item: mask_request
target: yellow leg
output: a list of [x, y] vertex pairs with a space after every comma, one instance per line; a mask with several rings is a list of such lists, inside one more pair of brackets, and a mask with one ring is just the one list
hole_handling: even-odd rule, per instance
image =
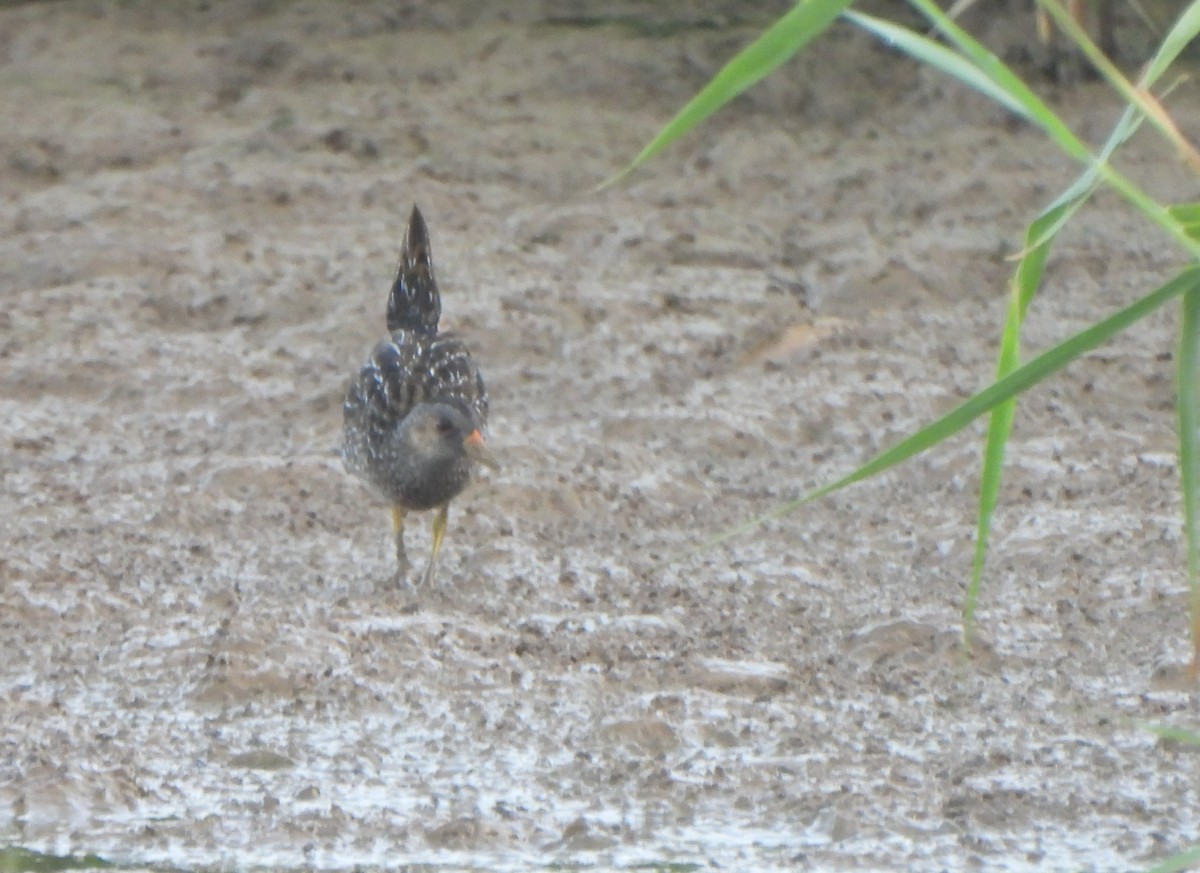
[[448, 516], [448, 502], [439, 507], [434, 519], [432, 529], [432, 545], [430, 559], [424, 575], [424, 585], [431, 585], [436, 573], [437, 560], [446, 529]]
[[409, 569], [409, 564], [406, 553], [403, 536], [404, 532], [404, 526], [405, 512], [401, 507], [393, 506], [391, 511], [395, 542], [396, 554], [398, 566], [396, 577], [399, 582], [403, 582]]

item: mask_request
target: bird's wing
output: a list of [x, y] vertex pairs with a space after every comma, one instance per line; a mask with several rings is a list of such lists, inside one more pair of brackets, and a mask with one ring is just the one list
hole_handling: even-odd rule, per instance
[[383, 433], [389, 431], [407, 415], [414, 405], [424, 399], [421, 395], [421, 372], [426, 351], [424, 339], [408, 331], [398, 331], [376, 345], [368, 359], [348, 388], [344, 406], [344, 415], [348, 426], [352, 424], [369, 433]]
[[470, 416], [477, 427], [485, 427], [488, 413], [488, 402], [486, 388], [466, 346], [456, 335], [448, 333], [440, 335], [425, 345], [421, 382], [422, 399], [432, 402], [454, 403]]

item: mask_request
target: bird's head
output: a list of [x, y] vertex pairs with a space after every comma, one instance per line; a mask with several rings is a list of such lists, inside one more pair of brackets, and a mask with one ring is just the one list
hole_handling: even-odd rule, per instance
[[430, 461], [454, 461], [462, 458], [495, 469], [500, 469], [498, 463], [486, 445], [481, 431], [463, 411], [454, 405], [435, 403], [419, 404], [409, 413], [404, 422], [408, 442], [415, 454]]

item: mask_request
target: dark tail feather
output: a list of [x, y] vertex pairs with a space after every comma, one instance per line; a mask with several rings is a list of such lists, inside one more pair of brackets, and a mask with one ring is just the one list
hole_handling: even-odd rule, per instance
[[389, 296], [387, 308], [387, 327], [389, 331], [406, 330], [427, 334], [436, 334], [441, 308], [440, 297], [433, 269], [430, 243], [426, 224], [418, 208], [414, 206], [406, 233], [398, 271]]

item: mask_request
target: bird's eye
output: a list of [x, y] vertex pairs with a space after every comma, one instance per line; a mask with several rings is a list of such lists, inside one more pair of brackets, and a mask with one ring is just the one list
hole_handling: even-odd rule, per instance
[[437, 419], [436, 427], [438, 434], [445, 436], [451, 434], [455, 430], [453, 422], [449, 418], [441, 417]]

